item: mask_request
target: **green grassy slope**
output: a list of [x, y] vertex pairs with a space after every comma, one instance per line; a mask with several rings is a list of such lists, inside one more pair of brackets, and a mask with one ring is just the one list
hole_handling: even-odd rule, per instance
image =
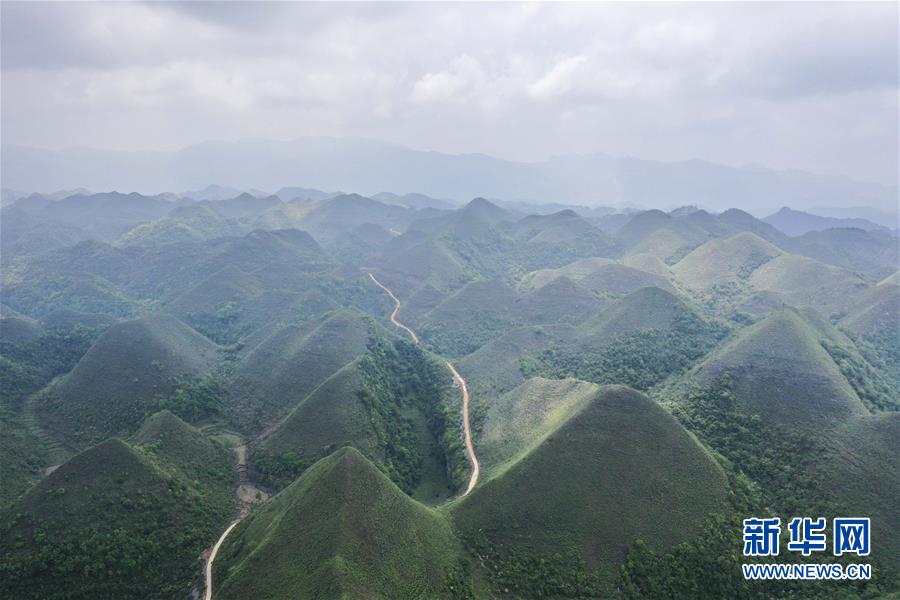
[[[440, 291], [430, 284], [424, 284], [408, 297], [403, 297], [402, 301], [401, 320], [411, 323], [418, 323], [422, 316], [439, 305], [448, 295]], [[389, 305], [385, 303], [385, 311], [390, 311]]]
[[458, 559], [459, 548], [446, 517], [409, 498], [357, 450], [344, 448], [319, 461], [295, 482], [240, 524], [222, 546], [215, 567], [217, 586], [216, 594], [219, 599], [259, 597], [275, 600], [282, 598], [414, 598], [437, 597], [448, 591], [448, 578]]
[[114, 325], [100, 337], [72, 370], [43, 394], [38, 409], [43, 424], [76, 447], [112, 436], [133, 432], [147, 414], [154, 412], [158, 399], [172, 392], [180, 375], [199, 376], [212, 370], [217, 360], [218, 349], [214, 344], [173, 317], [164, 314]]
[[816, 315], [792, 309], [784, 309], [749, 327], [713, 353], [691, 377], [702, 385], [712, 385], [724, 377], [730, 378], [737, 405], [750, 414], [758, 415], [763, 422], [778, 423], [795, 428], [806, 429], [867, 412], [864, 405], [823, 346], [822, 341], [838, 335], [826, 322]]
[[489, 340], [507, 331], [517, 323], [517, 318], [513, 311], [517, 294], [513, 289], [496, 280], [470, 282], [425, 315], [416, 324], [416, 329], [422, 340], [440, 354], [451, 356], [461, 356], [472, 352]]
[[464, 466], [457, 434], [458, 397], [451, 393], [446, 369], [409, 342], [391, 343], [383, 339], [371, 338], [365, 354], [340, 370], [320, 385], [289, 414], [254, 450], [253, 461], [266, 484], [275, 488], [283, 487], [314, 462], [342, 446], [353, 446], [375, 463], [406, 492], [433, 501], [446, 498], [451, 490], [450, 476]]
[[371, 318], [359, 311], [347, 309], [328, 315], [321, 322], [287, 326], [277, 329], [263, 341], [257, 344], [236, 366], [233, 380], [223, 411], [234, 423], [250, 433], [257, 433], [275, 423], [332, 374], [365, 352], [368, 339], [375, 325]]
[[562, 380], [550, 380], [537, 377], [526, 381], [514, 389], [492, 401], [485, 412], [484, 423], [475, 442], [482, 471], [481, 481], [485, 482], [499, 475], [522, 458], [556, 430], [561, 424], [595, 398], [599, 387], [593, 384], [572, 379]]
[[670, 264], [694, 248], [713, 237], [722, 233], [723, 227], [706, 213], [701, 211], [680, 217], [674, 217], [656, 209], [637, 214], [616, 233], [616, 237], [625, 246], [627, 254], [647, 253], [653, 255]]
[[[593, 318], [574, 324], [518, 328], [492, 341], [459, 361], [459, 370], [469, 381], [474, 403], [478, 408], [518, 385], [531, 375], [559, 378], [574, 377], [598, 383], [625, 383], [645, 390], [673, 373], [687, 369], [716, 345], [727, 331], [720, 324], [703, 318], [682, 300], [663, 290], [651, 287], [642, 289], [615, 301]], [[482, 416], [476, 411], [476, 421]]]
[[[713, 460], [670, 414], [643, 395], [623, 386], [605, 386], [579, 410], [574, 410], [558, 427], [500, 476], [485, 483], [455, 504], [451, 510], [461, 534], [475, 542], [498, 583], [514, 592], [539, 590], [546, 596], [597, 596], [611, 593], [617, 569], [631, 543], [640, 537], [660, 550], [696, 536], [708, 512], [722, 508], [726, 493], [725, 475]], [[566, 556], [575, 570], [551, 575], [545, 569], [558, 562], [554, 555]]]
[[266, 289], [257, 277], [248, 274], [233, 266], [228, 266], [199, 283], [165, 302], [165, 309], [181, 319], [217, 343], [230, 344], [239, 341], [270, 322], [293, 322], [320, 316], [339, 307], [331, 298], [322, 298], [320, 291]]
[[[2, 456], [2, 474], [3, 484], [0, 488], [0, 510], [11, 504], [37, 482], [48, 462], [48, 453], [41, 437], [29, 427], [27, 422], [19, 412], [7, 405], [1, 405], [0, 410], [0, 431], [4, 432], [0, 438], [0, 456]], [[10, 380], [21, 380], [25, 377], [4, 359], [0, 358], [0, 382], [4, 386], [9, 385]]]
[[730, 282], [744, 280], [762, 265], [783, 253], [780, 249], [754, 234], [745, 232], [723, 239], [714, 239], [695, 249], [671, 268], [673, 272], [681, 283], [690, 289], [707, 290], [717, 285], [723, 285]]
[[656, 287], [646, 287], [637, 290], [615, 301], [601, 313], [580, 327], [581, 332], [579, 346], [599, 346], [609, 342], [612, 338], [644, 329], [654, 329], [664, 331], [670, 330], [681, 315], [696, 315], [695, 311], [682, 300], [671, 293]]
[[868, 282], [862, 277], [854, 273], [801, 256], [784, 254], [764, 264], [751, 275], [749, 282], [754, 289], [776, 292], [787, 304], [794, 306], [809, 306], [826, 315], [844, 308], [852, 303], [852, 299], [869, 286]]
[[[106, 314], [119, 318], [132, 318], [140, 314], [143, 308], [141, 304], [133, 298], [124, 294], [114, 285], [101, 277], [82, 273], [75, 274], [67, 273], [60, 275], [51, 275], [44, 277], [27, 278], [12, 285], [4, 284], [4, 302], [13, 308], [34, 317], [39, 318], [62, 308], [76, 310], [88, 313]], [[64, 248], [61, 252], [69, 250]]]
[[864, 292], [849, 311], [839, 322], [840, 327], [863, 337], [877, 337], [881, 332], [895, 337], [900, 327], [900, 286], [892, 283], [881, 283]]
[[130, 439], [130, 443], [152, 458], [160, 470], [171, 471], [173, 475], [182, 474], [191, 481], [198, 482], [210, 505], [220, 512], [227, 514], [234, 508], [234, 489], [236, 481], [231, 451], [206, 437], [201, 431], [191, 426], [169, 411], [164, 410], [147, 417], [139, 429]]
[[576, 282], [586, 278], [601, 267], [615, 263], [614, 259], [598, 257], [592, 257], [578, 260], [558, 268], [540, 269], [529, 273], [523, 277], [521, 284], [523, 288], [528, 289], [540, 288], [558, 277], [567, 277]]
[[473, 279], [476, 273], [456, 256], [445, 240], [428, 236], [421, 232], [414, 231], [405, 233], [389, 243], [376, 263], [385, 274], [385, 284], [394, 289], [415, 289], [422, 285], [428, 284], [443, 292], [448, 292]]
[[240, 226], [220, 215], [208, 206], [194, 205], [177, 208], [161, 219], [142, 223], [130, 229], [117, 239], [116, 244], [120, 246], [147, 245], [201, 241], [220, 237], [238, 235], [244, 232]]
[[636, 254], [631, 254], [622, 258], [622, 264], [639, 270], [657, 275], [671, 281], [672, 276], [671, 269], [667, 264], [657, 257], [651, 254], [645, 254], [640, 253]]
[[[852, 342], [812, 310], [785, 309], [740, 332], [683, 379], [655, 391], [659, 398], [671, 403], [677, 419], [723, 457], [731, 470], [750, 481], [751, 486], [737, 496], [739, 514], [772, 513], [786, 519], [805, 514], [832, 516], [855, 515], [870, 516], [879, 523], [881, 552], [871, 560], [876, 563], [874, 584], [883, 590], [896, 588], [898, 532], [896, 525], [898, 480], [897, 425], [897, 394], [859, 353]], [[812, 598], [836, 592], [823, 590], [808, 590]], [[768, 594], [790, 596], [784, 589], [771, 589]]]
[[660, 210], [650, 210], [640, 212], [635, 214], [617, 231], [616, 236], [620, 239], [628, 246], [632, 246], [658, 229], [667, 225], [671, 222], [671, 217]]
[[837, 324], [851, 336], [866, 359], [883, 373], [895, 390], [895, 395], [900, 397], [900, 285], [884, 282], [863, 292], [856, 300], [852, 308]]
[[900, 262], [900, 250], [896, 237], [885, 231], [871, 231], [850, 227], [839, 227], [820, 231], [811, 231], [790, 240], [783, 246], [791, 251], [823, 262], [867, 275], [875, 279], [880, 279], [894, 272]]
[[[512, 261], [510, 254], [517, 249], [517, 245], [511, 237], [505, 233], [503, 219], [497, 219], [497, 211], [506, 212], [495, 206], [487, 207], [488, 201], [480, 201], [477, 207], [474, 201], [463, 208], [436, 217], [418, 220], [411, 224], [408, 232], [395, 241], [411, 234], [421, 236], [436, 243], [469, 279], [483, 278], [506, 280]], [[447, 291], [454, 288], [452, 280], [438, 272], [428, 275], [428, 282]], [[387, 271], [396, 267], [389, 262], [383, 265]]]
[[535, 273], [532, 284], [538, 287], [560, 276], [567, 276], [572, 273], [573, 280], [583, 287], [593, 292], [615, 297], [625, 295], [644, 287], [654, 286], [665, 290], [674, 292], [674, 288], [666, 278], [622, 264], [610, 263], [599, 264], [589, 270], [583, 265], [578, 265], [572, 270], [568, 266], [557, 269], [546, 269]]
[[355, 194], [346, 194], [337, 196], [323, 201], [303, 215], [298, 228], [308, 231], [316, 238], [327, 242], [344, 235], [352, 228], [368, 223], [379, 225], [387, 229], [403, 230], [415, 216], [415, 211], [400, 206], [387, 204]]
[[516, 299], [515, 303], [512, 309], [516, 318], [528, 323], [545, 324], [561, 322], [579, 323], [595, 314], [604, 306], [605, 302], [567, 277], [563, 276], [555, 279], [549, 283]]
[[854, 419], [841, 426], [835, 435], [829, 438], [827, 454], [817, 465], [817, 475], [823, 482], [821, 487], [833, 508], [835, 515], [853, 515], [868, 516], [872, 521], [874, 547], [872, 551], [873, 560], [896, 573], [900, 573], [900, 521], [896, 518], [900, 511], [900, 422], [900, 412], [889, 412]]
[[203, 257], [166, 278], [166, 282], [176, 289], [186, 289], [193, 284], [230, 266], [237, 268], [256, 277], [265, 289], [306, 289], [316, 281], [319, 273], [334, 266], [333, 261], [315, 240], [306, 232], [290, 229], [269, 231], [255, 230], [240, 238], [220, 238], [201, 245]]
[[640, 289], [614, 302], [597, 316], [579, 325], [577, 337], [570, 342], [552, 344], [534, 357], [533, 373], [555, 378], [572, 377], [602, 384], [620, 383], [642, 390], [647, 390], [671, 375], [685, 370], [715, 347], [728, 331], [718, 322], [704, 318], [690, 306], [670, 293], [654, 287]]
[[38, 322], [5, 310], [0, 322], [0, 432], [0, 450], [3, 484], [0, 488], [0, 507], [8, 505], [37, 481], [43, 469], [58, 459], [54, 451], [59, 447], [41, 429], [35, 419], [28, 398], [57, 376], [71, 370], [109, 323], [102, 319], [69, 311], [65, 314], [58, 312]]
[[511, 260], [525, 270], [531, 270], [536, 268], [560, 266], [578, 258], [604, 256], [618, 256], [621, 251], [617, 243], [606, 233], [572, 211], [567, 209], [550, 215], [530, 215], [504, 227], [518, 242], [511, 253]]
[[722, 239], [713, 239], [692, 251], [673, 266], [672, 271], [680, 285], [716, 314], [730, 314], [735, 310], [759, 314], [771, 312], [780, 305], [811, 307], [827, 315], [840, 311], [852, 304], [853, 299], [869, 287], [870, 283], [858, 274], [805, 257], [785, 252], [752, 233], [744, 232]]
[[900, 286], [890, 283], [883, 283], [866, 290], [856, 300], [853, 306], [839, 322], [840, 327], [861, 335], [875, 334], [879, 331], [887, 331], [896, 333], [900, 327]]
[[[417, 314], [415, 304], [411, 316], [404, 303], [401, 318], [412, 324], [424, 342], [440, 354], [453, 357], [464, 356], [518, 327], [529, 325], [550, 325], [558, 323], [580, 323], [598, 313], [607, 302], [565, 276], [560, 276], [535, 289], [519, 293], [497, 280], [477, 281], [469, 283], [424, 314]], [[417, 293], [413, 299], [422, 300]]]
[[163, 470], [157, 466], [157, 459], [114, 438], [73, 457], [26, 494], [18, 503], [2, 515], [2, 534], [0, 538], [0, 591], [4, 597], [48, 600], [58, 598], [171, 598], [188, 596], [199, 571], [198, 554], [210, 543], [227, 520], [229, 512], [209, 503], [202, 487], [174, 468]]
[[[363, 376], [358, 359], [346, 365], [329, 377], [295, 408], [274, 431], [263, 440], [254, 453], [254, 462], [266, 460], [265, 455], [276, 457], [291, 453], [300, 464], [300, 469], [307, 467], [339, 447], [351, 444], [375, 461], [383, 460], [383, 454], [379, 446], [376, 434], [359, 394], [363, 385]], [[266, 474], [270, 479], [269, 484], [284, 485], [297, 473], [286, 473], [288, 481], [278, 471]], [[265, 463], [259, 466], [269, 470], [273, 467]]]
[[461, 374], [466, 378], [475, 403], [480, 403], [510, 390], [525, 381], [526, 377], [523, 371], [523, 360], [530, 356], [535, 356], [552, 344], [565, 344], [575, 338], [577, 333], [574, 327], [566, 325], [532, 326], [518, 328], [486, 344], [471, 354], [459, 360], [456, 365]]
[[691, 211], [686, 214], [667, 214], [657, 210], [644, 211], [636, 214], [623, 226], [617, 231], [616, 236], [625, 246], [628, 254], [647, 253], [656, 256], [669, 264], [673, 264], [695, 248], [714, 238], [722, 238], [741, 232], [749, 232], [780, 246], [788, 238], [770, 225], [753, 217], [747, 213], [736, 209], [732, 209], [718, 215], [714, 215], [702, 210]]

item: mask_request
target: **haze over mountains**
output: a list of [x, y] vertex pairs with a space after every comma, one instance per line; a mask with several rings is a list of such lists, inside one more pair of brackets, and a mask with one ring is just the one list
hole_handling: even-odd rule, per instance
[[669, 209], [692, 203], [714, 211], [738, 206], [761, 217], [784, 206], [802, 210], [818, 207], [866, 207], [897, 215], [898, 187], [801, 172], [724, 166], [697, 160], [667, 163], [597, 154], [560, 156], [533, 163], [514, 162], [479, 154], [454, 155], [423, 151], [377, 141], [346, 138], [302, 138], [294, 141], [246, 140], [235, 142], [207, 142], [175, 151], [122, 152], [77, 148], [55, 151], [4, 144], [0, 166], [4, 174], [4, 187], [46, 192], [82, 186], [99, 190], [136, 190], [147, 193], [204, 188], [211, 182], [237, 189], [275, 190], [302, 181], [307, 186], [324, 190], [355, 190], [367, 195], [385, 191], [412, 192], [464, 201], [480, 195], [491, 198], [599, 206], [632, 206]]

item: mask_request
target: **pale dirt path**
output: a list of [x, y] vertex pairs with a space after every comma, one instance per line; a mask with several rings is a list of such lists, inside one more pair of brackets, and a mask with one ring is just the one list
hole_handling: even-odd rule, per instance
[[388, 294], [395, 303], [395, 307], [390, 316], [391, 322], [396, 326], [406, 331], [411, 337], [415, 344], [419, 344], [420, 340], [414, 331], [402, 323], [396, 318], [401, 306], [400, 300], [394, 295], [392, 291], [377, 280], [372, 273], [368, 273], [373, 282]]
[[234, 448], [236, 459], [235, 467], [238, 474], [238, 487], [235, 492], [241, 502], [241, 507], [238, 518], [231, 523], [222, 534], [211, 550], [205, 566], [205, 585], [204, 600], [212, 600], [212, 571], [215, 558], [221, 545], [233, 529], [250, 511], [252, 504], [264, 502], [269, 496], [248, 483], [246, 475], [247, 465], [247, 445], [242, 445]]
[[214, 560], [221, 545], [232, 530], [240, 521], [239, 519], [232, 522], [224, 532], [213, 547], [205, 567], [205, 580], [206, 584], [205, 589], [204, 600], [212, 600], [212, 572]]
[[[467, 495], [476, 486], [480, 472], [480, 468], [472, 441], [469, 414], [469, 395], [466, 383], [464, 379], [449, 361], [445, 361], [446, 365], [451, 372], [454, 379], [461, 388], [463, 397], [463, 405], [462, 409], [464, 441], [467, 457], [471, 464], [471, 476], [466, 490], [461, 496]], [[373, 274], [368, 274], [374, 283], [387, 293], [395, 303], [395, 307], [390, 316], [391, 322], [396, 326], [405, 330], [416, 344], [421, 343], [415, 332], [397, 319], [397, 315], [401, 307], [401, 303], [391, 290], [378, 281]]]
[[480, 467], [474, 450], [469, 423], [469, 395], [466, 383], [456, 369], [449, 361], [445, 361], [454, 378], [461, 387], [463, 396], [463, 408], [464, 440], [467, 454], [472, 464], [472, 470], [469, 482], [466, 490], [463, 495], [464, 496], [471, 492], [478, 480], [480, 472]]
[[[461, 496], [467, 495], [476, 486], [480, 472], [480, 468], [472, 441], [469, 414], [469, 394], [465, 380], [448, 360], [444, 362], [462, 391], [463, 399], [462, 411], [464, 439], [467, 456], [472, 466], [471, 476], [466, 490]], [[242, 502], [242, 508], [239, 518], [232, 522], [216, 542], [211, 551], [205, 567], [205, 585], [204, 600], [212, 600], [213, 587], [212, 580], [213, 564], [221, 545], [234, 528], [246, 515], [249, 511], [249, 496], [242, 493], [247, 484], [243, 481], [239, 486], [237, 493]], [[407, 332], [416, 345], [421, 342], [415, 332], [397, 319], [401, 303], [391, 290], [379, 282], [371, 272], [369, 276], [375, 284], [388, 294], [395, 303], [395, 307], [390, 316], [391, 323]], [[234, 449], [237, 456], [237, 467], [241, 480], [245, 479], [247, 449], [245, 444]], [[259, 438], [266, 437], [264, 432]]]

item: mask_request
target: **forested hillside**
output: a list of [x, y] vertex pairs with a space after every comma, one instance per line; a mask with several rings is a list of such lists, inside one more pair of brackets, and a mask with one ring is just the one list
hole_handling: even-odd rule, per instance
[[[288, 188], [273, 195], [211, 189], [177, 197], [107, 194], [23, 199], [1, 210], [16, 243], [4, 244], [0, 353], [4, 468], [0, 569], [5, 595], [18, 598], [184, 598], [213, 584], [216, 598], [575, 598], [870, 597], [897, 592], [900, 372], [896, 238], [886, 231], [823, 230], [794, 237], [742, 211], [634, 211], [612, 215], [570, 208], [528, 211], [478, 198], [460, 207], [423, 196], [334, 194]], [[870, 582], [749, 584], [740, 574], [741, 519], [766, 516], [865, 515], [872, 519], [874, 576]], [[41, 222], [59, 232], [53, 245], [36, 242]], [[202, 570], [215, 543], [237, 521], [219, 546], [208, 578]]]

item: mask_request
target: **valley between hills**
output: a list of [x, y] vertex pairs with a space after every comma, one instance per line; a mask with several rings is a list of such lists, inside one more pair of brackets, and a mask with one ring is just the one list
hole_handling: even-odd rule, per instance
[[[900, 567], [900, 287], [897, 231], [782, 211], [763, 220], [739, 209], [619, 210], [475, 200], [462, 205], [420, 194], [366, 196], [288, 187], [273, 194], [212, 190], [155, 196], [113, 193], [23, 197], [0, 208], [2, 299], [0, 313], [3, 485], [0, 491], [0, 596], [14, 598], [216, 598], [876, 598], [898, 593]], [[747, 582], [741, 574], [741, 521], [750, 516], [849, 516], [871, 517], [873, 579], [863, 582]], [[778, 559], [806, 561], [785, 551]]]
[[[469, 395], [466, 382], [449, 361], [445, 364], [451, 372], [455, 382], [459, 386], [462, 396], [462, 425], [467, 457], [471, 465], [471, 474], [465, 490], [462, 494], [464, 496], [471, 492], [477, 483], [480, 469], [477, 457], [472, 442], [469, 414]], [[212, 548], [206, 561], [205, 570], [205, 600], [211, 600], [213, 587], [212, 575], [214, 561], [220, 547], [224, 540], [240, 521], [231, 522]], [[415, 344], [419, 344], [419, 339], [413, 330], [404, 325], [398, 318], [398, 314], [401, 308], [401, 302], [392, 291], [379, 282], [371, 272], [369, 276], [374, 283], [384, 290], [396, 304], [390, 316], [391, 322], [408, 333]], [[242, 457], [247, 448], [242, 445], [239, 449]], [[242, 463], [244, 459], [240, 458], [238, 465]]]

